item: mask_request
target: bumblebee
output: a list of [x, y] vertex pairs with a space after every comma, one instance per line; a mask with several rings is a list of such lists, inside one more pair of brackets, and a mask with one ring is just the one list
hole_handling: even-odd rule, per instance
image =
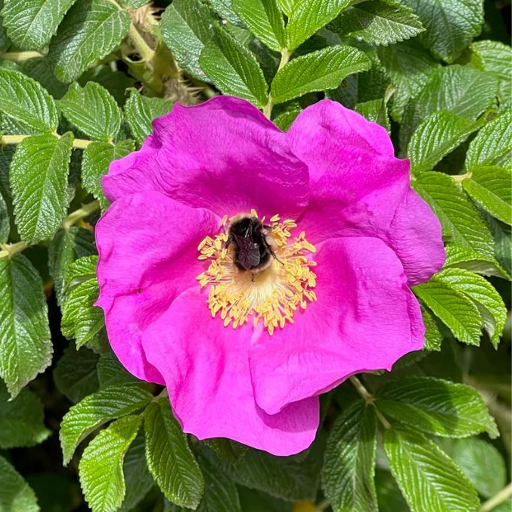
[[234, 264], [238, 269], [255, 273], [263, 271], [270, 266], [273, 257], [277, 259], [271, 244], [271, 240], [269, 236], [270, 226], [264, 224], [256, 217], [247, 214], [243, 214], [236, 217], [231, 221], [228, 233], [227, 247], [234, 246]]

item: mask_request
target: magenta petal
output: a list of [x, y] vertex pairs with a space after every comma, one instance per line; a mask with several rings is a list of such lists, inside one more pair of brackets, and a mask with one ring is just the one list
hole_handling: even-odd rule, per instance
[[288, 133], [290, 145], [293, 152], [308, 165], [311, 184], [311, 194], [309, 207], [299, 221], [300, 228], [304, 230], [312, 243], [341, 236], [368, 236], [380, 238], [393, 248], [402, 261], [410, 286], [427, 280], [442, 267], [445, 258], [440, 223], [430, 208], [410, 187], [410, 161], [395, 158], [391, 141], [385, 129], [336, 102], [324, 100], [308, 108], [300, 114]]
[[319, 264], [315, 268], [318, 278], [316, 290], [318, 300], [296, 314], [292, 325], [287, 325], [270, 336], [264, 332], [253, 344], [249, 355], [253, 383], [257, 404], [270, 414], [276, 413], [288, 404], [330, 390], [354, 373], [384, 369], [390, 370], [395, 361], [408, 352], [421, 349], [424, 342], [424, 328], [419, 304], [407, 285], [402, 265], [392, 250], [381, 239], [359, 237], [330, 240], [322, 244], [316, 259]]
[[108, 336], [114, 352], [125, 367], [138, 378], [163, 384], [163, 377], [146, 359], [141, 343], [144, 329], [166, 311], [176, 296], [190, 287], [198, 286], [195, 277], [202, 272], [203, 266], [198, 259], [197, 245], [205, 236], [217, 232], [221, 221], [207, 210], [189, 208], [158, 192], [146, 192], [124, 197], [114, 202], [96, 226], [96, 239], [100, 257], [98, 267], [100, 295], [97, 305], [104, 309]]
[[189, 290], [176, 299], [168, 311], [149, 327], [145, 333], [143, 345], [149, 361], [158, 369], [165, 380], [173, 410], [185, 432], [193, 434], [200, 439], [219, 437], [229, 438], [276, 455], [290, 455], [306, 449], [314, 439], [319, 420], [319, 408], [318, 397], [307, 398], [284, 408], [275, 415], [267, 415], [255, 402], [250, 373], [248, 352], [252, 333], [250, 328], [235, 330], [230, 327], [224, 327], [221, 318], [212, 318], [206, 303], [206, 297], [197, 290]]
[[221, 217], [255, 209], [261, 215], [271, 216], [275, 214], [295, 218], [302, 212], [308, 201], [308, 168], [290, 152], [285, 134], [263, 116], [259, 110], [247, 101], [227, 96], [219, 96], [197, 106], [186, 107], [176, 104], [170, 113], [153, 121], [154, 134], [146, 140], [141, 150], [111, 164], [110, 173], [102, 180], [106, 196], [111, 200], [142, 190], [159, 190], [176, 200], [194, 207], [202, 207], [210, 209]]

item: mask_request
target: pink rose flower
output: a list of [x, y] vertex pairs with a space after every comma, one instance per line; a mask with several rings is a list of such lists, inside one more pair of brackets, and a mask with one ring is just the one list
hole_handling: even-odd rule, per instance
[[[386, 129], [327, 99], [305, 109], [285, 134], [246, 101], [221, 95], [196, 107], [175, 105], [171, 113], [153, 121], [154, 132], [140, 150], [112, 163], [103, 185], [107, 198], [113, 203], [97, 225], [96, 234], [100, 257], [98, 269], [100, 296], [98, 303], [104, 310], [110, 344], [123, 365], [138, 378], [167, 386], [173, 411], [185, 431], [201, 438], [226, 437], [279, 456], [303, 451], [313, 442], [319, 421], [319, 395], [337, 386], [354, 373], [390, 368], [403, 354], [423, 348], [424, 330], [420, 307], [409, 286], [427, 281], [445, 262], [440, 224], [428, 206], [410, 187], [409, 161], [397, 159]], [[246, 220], [233, 235], [240, 213]]]

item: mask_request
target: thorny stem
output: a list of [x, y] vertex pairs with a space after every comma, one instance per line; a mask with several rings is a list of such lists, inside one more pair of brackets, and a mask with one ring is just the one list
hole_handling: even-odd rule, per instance
[[[94, 201], [85, 205], [81, 208], [73, 212], [67, 216], [63, 223], [63, 228], [67, 230], [79, 221], [100, 208], [99, 201]], [[28, 248], [30, 244], [24, 241], [21, 241], [13, 244], [6, 244], [0, 245], [0, 258], [11, 257], [23, 251]]]
[[0, 52], [0, 58], [11, 61], [15, 62], [20, 63], [33, 58], [39, 57], [43, 57], [44, 55], [43, 53], [36, 51], [25, 51], [21, 52]]
[[512, 495], [512, 483], [510, 483], [490, 499], [482, 504], [481, 509], [480, 507], [479, 512], [489, 512], [506, 500]]
[[[278, 69], [278, 72], [287, 64], [293, 52], [286, 48], [281, 49], [281, 58]], [[263, 111], [264, 115], [270, 120], [273, 107], [273, 100], [271, 94], [269, 93], [268, 103], [264, 106]]]
[[375, 405], [375, 399], [364, 386], [358, 378], [354, 376], [349, 378], [351, 382], [354, 386], [356, 390], [363, 399], [370, 405], [374, 406], [376, 414], [383, 426], [387, 429], [391, 428], [391, 425], [379, 409]]
[[[3, 135], [0, 139], [0, 146], [6, 145], [17, 144], [21, 142], [32, 135]], [[85, 149], [92, 141], [81, 139], [73, 139], [73, 148], [80, 149]], [[57, 134], [53, 134], [57, 137], [61, 136]]]

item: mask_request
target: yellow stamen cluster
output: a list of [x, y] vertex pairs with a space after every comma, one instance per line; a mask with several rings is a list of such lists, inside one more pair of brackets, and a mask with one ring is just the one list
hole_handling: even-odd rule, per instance
[[[293, 323], [294, 312], [299, 308], [306, 309], [308, 301], [316, 301], [316, 296], [313, 290], [316, 284], [316, 274], [311, 270], [317, 263], [308, 258], [307, 253], [315, 253], [315, 247], [306, 240], [304, 231], [293, 239], [291, 231], [297, 224], [291, 220], [280, 221], [280, 217], [276, 215], [270, 219], [270, 227], [268, 235], [271, 239], [276, 258], [272, 258], [270, 266], [261, 272], [240, 271], [234, 264], [232, 248], [225, 247], [228, 239], [227, 216], [222, 221], [223, 231], [213, 237], [208, 236], [198, 246], [200, 260], [211, 260], [208, 269], [197, 277], [201, 287], [209, 286], [208, 306], [214, 318], [218, 313], [226, 326], [240, 327], [252, 319], [255, 327], [261, 319], [265, 327], [271, 335], [277, 327], [283, 328], [287, 321]], [[256, 212], [250, 212], [256, 217]]]

